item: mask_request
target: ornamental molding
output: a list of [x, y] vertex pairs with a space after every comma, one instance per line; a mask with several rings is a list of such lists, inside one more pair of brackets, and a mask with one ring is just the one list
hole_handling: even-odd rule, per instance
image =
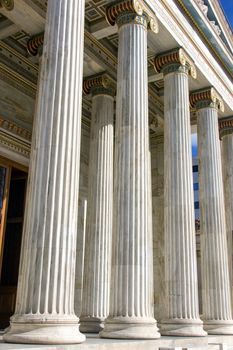
[[19, 137], [26, 141], [30, 142], [31, 141], [32, 133], [27, 129], [23, 128], [12, 122], [4, 119], [0, 117], [0, 129], [12, 134], [13, 135], [16, 137]]
[[112, 4], [106, 8], [106, 18], [108, 23], [113, 26], [115, 25], [119, 17], [125, 14], [133, 13], [137, 15], [138, 16], [145, 16], [147, 19], [148, 29], [149, 29], [155, 33], [158, 33], [159, 28], [157, 19], [155, 15], [148, 6], [147, 7], [143, 0], [124, 0], [122, 1], [118, 1]]
[[222, 138], [224, 136], [231, 134], [233, 134], [233, 116], [228, 117], [219, 119], [219, 128], [220, 138]]
[[205, 5], [204, 0], [196, 0], [196, 2], [199, 7], [206, 17], [208, 21], [209, 21], [213, 28], [216, 32], [219, 37], [221, 33], [221, 30], [219, 26], [214, 20], [210, 20], [208, 17], [208, 11], [209, 9], [207, 5]]
[[35, 98], [36, 94], [37, 86], [32, 82], [24, 78], [22, 75], [6, 66], [6, 65], [0, 62], [0, 79], [4, 81], [27, 95], [33, 98]]
[[14, 9], [14, 0], [0, 0], [0, 8], [3, 8], [7, 10], [8, 11], [10, 11]]
[[22, 156], [27, 159], [29, 159], [30, 155], [31, 141], [31, 132], [28, 130], [21, 127], [10, 121], [4, 119], [0, 117], [0, 146], [4, 149], [12, 152], [17, 155], [17, 154]]
[[208, 5], [207, 7], [204, 3], [204, 0], [196, 0], [196, 2], [199, 7], [204, 14], [206, 16], [207, 16], [208, 10]]
[[190, 94], [190, 104], [192, 108], [200, 109], [210, 107], [215, 108], [222, 112], [224, 112], [224, 105], [223, 100], [213, 87], [209, 87], [207, 88], [195, 91]]
[[2, 147], [9, 150], [13, 152], [29, 159], [30, 155], [30, 145], [28, 144], [26, 144], [16, 138], [12, 137], [11, 137], [0, 130], [0, 143], [1, 147]]
[[115, 85], [114, 81], [110, 78], [108, 74], [104, 73], [105, 74], [97, 75], [93, 76], [85, 79], [83, 82], [83, 93], [86, 95], [92, 93], [92, 95], [103, 94], [107, 94], [113, 96], [115, 96]]
[[159, 73], [163, 72], [165, 74], [178, 70], [181, 66], [192, 78], [196, 79], [197, 75], [196, 69], [194, 63], [184, 50], [183, 48], [176, 48], [176, 49], [159, 54], [154, 58], [154, 67], [156, 72]]

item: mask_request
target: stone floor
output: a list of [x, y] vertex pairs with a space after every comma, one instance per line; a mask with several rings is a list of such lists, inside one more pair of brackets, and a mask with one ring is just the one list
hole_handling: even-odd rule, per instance
[[157, 340], [141, 341], [105, 339], [101, 339], [96, 335], [92, 334], [87, 336], [87, 340], [85, 343], [77, 345], [34, 345], [12, 344], [4, 343], [0, 334], [0, 350], [127, 350], [192, 350], [233, 350], [233, 336], [211, 336], [204, 338], [196, 338], [163, 337]]

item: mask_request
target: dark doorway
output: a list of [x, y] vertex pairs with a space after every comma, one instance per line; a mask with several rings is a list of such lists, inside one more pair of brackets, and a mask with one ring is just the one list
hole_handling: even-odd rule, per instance
[[[0, 330], [8, 326], [10, 316], [14, 313], [19, 267], [20, 253], [22, 236], [24, 211], [27, 180], [27, 173], [14, 167], [11, 166], [9, 180], [9, 188], [5, 195], [9, 197], [6, 198], [7, 204], [5, 210], [4, 230], [3, 234], [1, 258], [0, 283]], [[7, 186], [7, 179], [5, 182], [5, 186]]]

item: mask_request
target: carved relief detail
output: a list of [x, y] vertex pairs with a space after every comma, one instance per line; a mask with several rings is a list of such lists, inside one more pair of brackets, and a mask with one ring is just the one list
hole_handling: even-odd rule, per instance
[[217, 94], [216, 90], [212, 87], [207, 87], [209, 88], [202, 89], [194, 92], [190, 94], [190, 103], [191, 107], [198, 109], [209, 107], [217, 108], [218, 109], [222, 112], [224, 112], [224, 104], [222, 98]]
[[222, 118], [219, 120], [219, 126], [220, 138], [221, 138], [226, 135], [233, 134], [233, 116], [230, 117]]
[[[158, 32], [158, 22], [154, 13], [146, 6], [142, 0], [125, 0], [121, 1], [117, 1], [116, 3], [110, 5], [106, 10], [106, 16], [107, 20], [110, 25], [114, 25], [118, 21], [120, 17], [126, 14], [128, 15], [127, 17], [129, 22], [133, 21], [140, 22], [138, 17], [144, 16], [146, 19], [147, 24], [149, 29], [156, 33]], [[125, 20], [124, 19], [124, 23], [121, 23], [122, 21], [118, 24], [125, 24]], [[134, 14], [137, 16], [130, 16], [130, 14]], [[140, 23], [143, 24], [145, 23]]]
[[183, 48], [176, 48], [174, 50], [162, 53], [156, 56], [154, 60], [154, 67], [156, 71], [156, 72], [160, 73], [161, 72], [168, 73], [172, 72], [176, 70], [180, 70], [180, 68], [187, 72], [191, 77], [195, 79], [197, 75], [195, 66], [193, 62], [186, 53]]
[[114, 82], [107, 74], [104, 74], [100, 75], [88, 78], [83, 81], [83, 93], [87, 95], [88, 94], [90, 93], [95, 94], [99, 94], [103, 93], [104, 94], [108, 94], [112, 96], [115, 96], [115, 89]]

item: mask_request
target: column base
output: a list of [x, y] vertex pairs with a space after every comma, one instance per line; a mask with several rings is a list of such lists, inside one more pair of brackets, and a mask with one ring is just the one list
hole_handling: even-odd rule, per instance
[[80, 317], [80, 331], [84, 333], [98, 333], [103, 330], [105, 318], [89, 317]]
[[205, 321], [204, 322], [204, 328], [208, 333], [210, 335], [233, 335], [233, 320], [207, 320]]
[[40, 323], [21, 323], [11, 322], [9, 329], [3, 336], [3, 341], [11, 343], [36, 344], [76, 344], [84, 342], [87, 337], [79, 332], [79, 324], [62, 324]]
[[161, 335], [172, 336], [199, 337], [203, 337], [207, 335], [207, 334], [203, 328], [203, 323], [201, 320], [183, 319], [173, 319], [169, 320], [166, 320], [161, 322], [160, 327]]
[[148, 319], [149, 318], [131, 317], [113, 317], [115, 318], [108, 317], [105, 323], [104, 328], [99, 334], [101, 338], [125, 339], [155, 339], [160, 338], [160, 334], [158, 331], [157, 324], [156, 320], [152, 318]]

